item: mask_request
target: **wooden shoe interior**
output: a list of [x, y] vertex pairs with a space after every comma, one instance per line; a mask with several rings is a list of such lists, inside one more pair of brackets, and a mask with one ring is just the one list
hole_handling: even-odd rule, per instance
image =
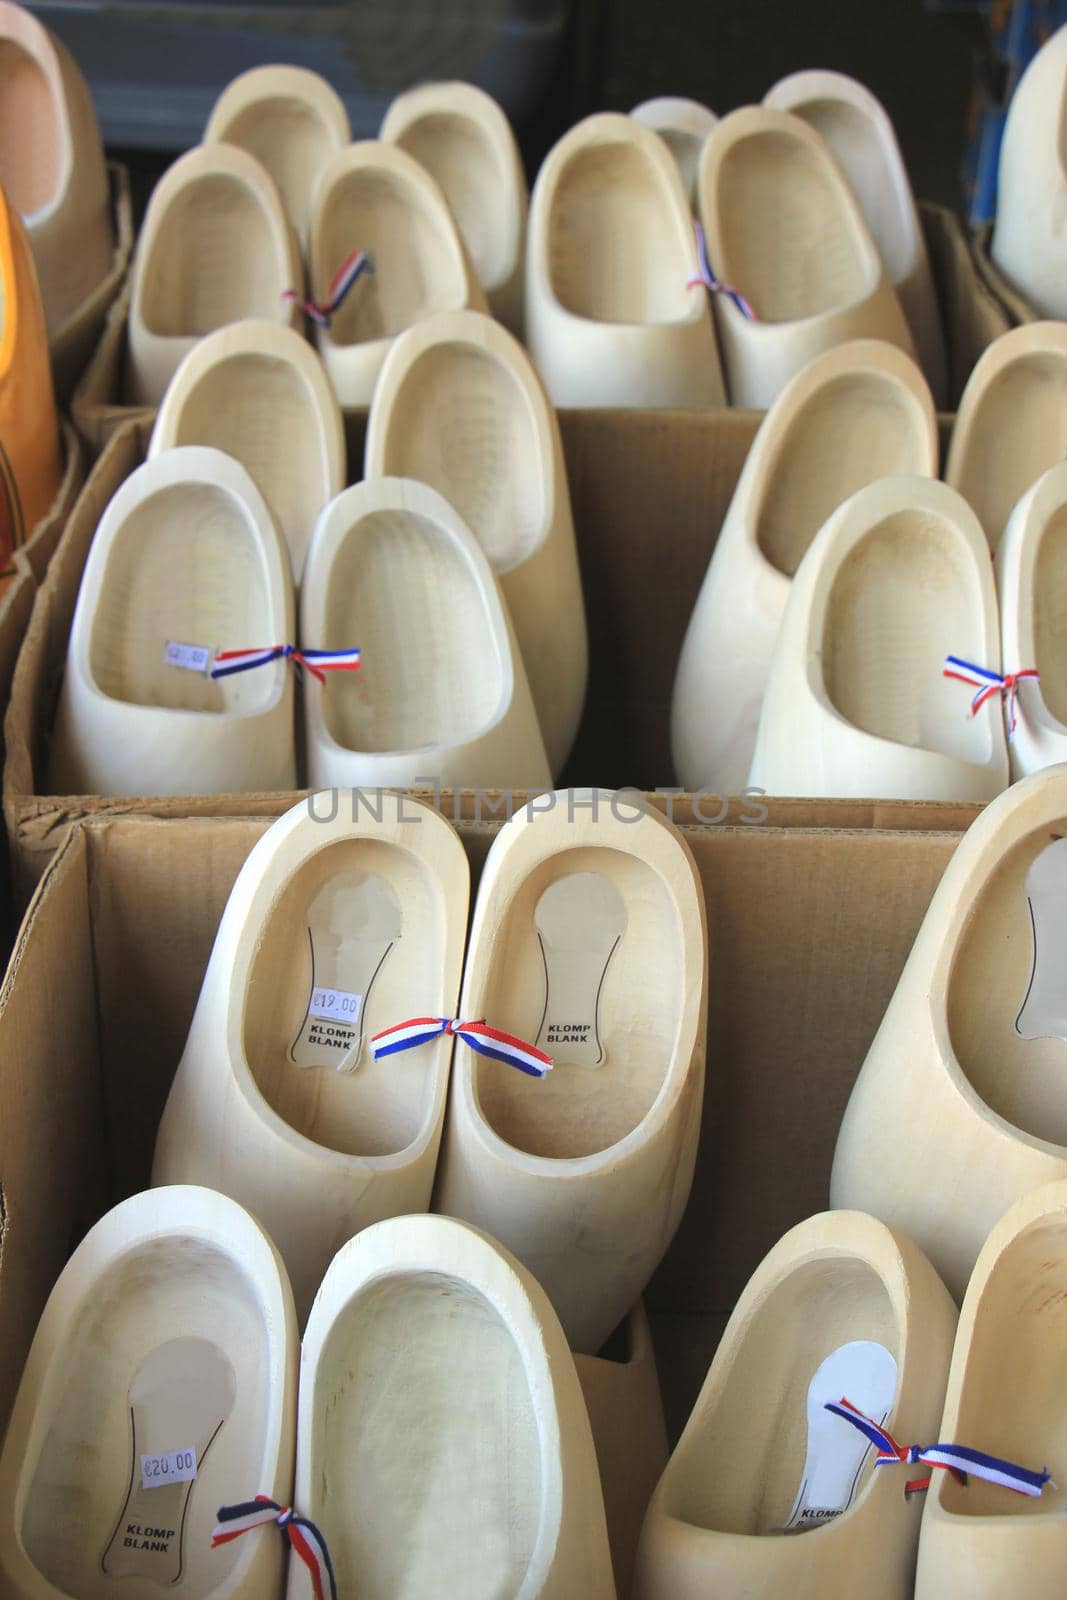
[[27, 1557], [58, 1592], [85, 1600], [113, 1600], [117, 1593], [141, 1600], [166, 1592], [194, 1597], [210, 1592], [247, 1563], [249, 1552], [236, 1545], [213, 1552], [210, 1538], [219, 1504], [243, 1498], [268, 1464], [271, 1333], [264, 1304], [240, 1257], [196, 1236], [162, 1237], [142, 1242], [112, 1263], [82, 1307], [61, 1362], [54, 1360], [41, 1401], [50, 1419], [34, 1459], [26, 1461], [26, 1489], [20, 1509], [19, 1535]]
[[0, 182], [14, 206], [26, 216], [41, 210], [53, 199], [62, 177], [63, 135], [52, 87], [42, 66], [19, 40], [9, 37], [0, 37]]
[[275, 94], [264, 100], [251, 101], [235, 113], [224, 128], [225, 141], [240, 147], [259, 160], [278, 186], [287, 214], [297, 223], [305, 214], [320, 170], [337, 146], [336, 137], [312, 104], [300, 97]]
[[318, 1358], [316, 1383], [310, 1397], [315, 1458], [324, 1464], [317, 1515], [328, 1540], [341, 1595], [356, 1592], [370, 1600], [431, 1600], [443, 1594], [490, 1600], [519, 1593], [539, 1537], [551, 1537], [551, 1494], [542, 1480], [542, 1436], [523, 1355], [498, 1310], [471, 1285], [442, 1273], [409, 1271], [381, 1277], [352, 1298], [336, 1318]]
[[428, 483], [453, 505], [478, 540], [495, 571], [503, 574], [533, 556], [545, 535], [547, 512], [547, 469], [531, 407], [518, 381], [505, 363], [472, 344], [453, 342], [428, 347], [408, 368], [393, 402], [382, 461], [382, 473]]
[[439, 111], [425, 113], [410, 122], [395, 142], [429, 172], [444, 194], [481, 283], [492, 286], [506, 278], [515, 266], [514, 223], [508, 201], [509, 177], [489, 136], [474, 118], [453, 112]]
[[923, 454], [927, 427], [919, 404], [894, 380], [877, 374], [858, 372], [839, 376], [817, 390], [794, 416], [764, 479], [765, 488], [757, 510], [756, 536], [761, 552], [771, 566], [786, 576], [792, 577], [815, 536], [830, 514], [856, 491], [879, 478], [912, 471]]
[[601, 323], [649, 325], [685, 322], [692, 314], [694, 290], [686, 287], [691, 268], [682, 229], [670, 201], [670, 192], [647, 152], [636, 143], [608, 138], [603, 143], [587, 144], [571, 154], [559, 176], [552, 202], [547, 245], [549, 282], [559, 304], [573, 315]]
[[[1051, 1474], [1054, 1485], [1062, 1485], [1067, 1474], [1067, 1409], [1063, 1401], [1067, 1336], [1067, 1220], [1053, 1215], [1035, 1221], [1010, 1240], [995, 1262], [983, 1286], [974, 1321], [960, 1395], [956, 1436], [971, 1448]], [[963, 1486], [948, 1472], [937, 1472], [933, 1489], [944, 1512], [971, 1519], [1063, 1516], [1063, 1493], [1053, 1488], [1038, 1496], [1015, 1493], [971, 1475]]]
[[335, 550], [327, 579], [323, 649], [344, 649], [358, 639], [364, 662], [355, 683], [336, 673], [323, 690], [323, 715], [329, 733], [341, 747], [366, 752], [395, 752], [471, 741], [485, 731], [501, 708], [505, 690], [505, 667], [492, 634], [488, 599], [465, 551], [445, 528], [415, 511], [382, 509], [364, 514]]
[[250, 971], [243, 1018], [243, 1051], [258, 1089], [281, 1120], [319, 1146], [353, 1156], [389, 1156], [405, 1150], [417, 1140], [434, 1113], [440, 1053], [432, 1048], [409, 1050], [376, 1063], [370, 1049], [371, 1034], [440, 1007], [446, 913], [432, 877], [414, 853], [382, 841], [364, 838], [333, 842], [308, 859], [290, 878], [270, 913]]
[[1065, 652], [1067, 631], [1067, 506], [1060, 506], [1041, 528], [1033, 570], [1032, 601], [1035, 665], [1040, 673], [1041, 693], [1045, 706], [1052, 717], [1062, 725], [1067, 725], [1067, 678]]
[[1034, 353], [1018, 356], [995, 375], [978, 400], [958, 465], [950, 464], [949, 479], [976, 511], [992, 547], [996, 549], [1014, 505], [1040, 476], [1067, 455], [1067, 360], [1061, 355]]
[[985, 602], [978, 573], [967, 543], [948, 520], [931, 511], [915, 508], [891, 513], [864, 535], [834, 573], [825, 613], [822, 642], [822, 669], [827, 696], [842, 717], [868, 734], [977, 764], [986, 764], [994, 753], [988, 717], [969, 717], [961, 685], [942, 676], [943, 661], [951, 653], [979, 663], [985, 659]]
[[500, 1139], [531, 1155], [561, 1158], [589, 1156], [620, 1142], [645, 1119], [663, 1085], [673, 1054], [683, 999], [682, 931], [676, 909], [660, 876], [636, 855], [597, 845], [561, 851], [530, 873], [513, 893], [492, 954], [484, 996], [485, 1015], [554, 1056], [554, 1069], [539, 1081], [479, 1057], [474, 1067], [474, 1090], [484, 1118]]
[[[817, 1490], [813, 1468], [815, 1427], [822, 1429], [821, 1409], [809, 1406], [809, 1394], [824, 1362], [839, 1365], [843, 1348], [859, 1341], [880, 1347], [884, 1365], [892, 1370], [901, 1358], [898, 1318], [880, 1275], [864, 1260], [832, 1256], [806, 1262], [778, 1282], [755, 1308], [740, 1337], [730, 1347], [730, 1365], [712, 1396], [700, 1406], [666, 1477], [661, 1512], [695, 1528], [737, 1535], [766, 1535], [788, 1532], [798, 1510], [843, 1509], [807, 1505], [802, 1489]], [[856, 1476], [850, 1486], [849, 1509], [862, 1498], [871, 1480], [873, 1455], [860, 1450]], [[817, 1442], [851, 1452], [850, 1424], [834, 1418], [840, 1439], [829, 1434]]]
[[269, 576], [263, 547], [238, 496], [212, 484], [191, 482], [163, 487], [136, 503], [116, 533], [102, 577], [89, 643], [89, 670], [100, 693], [134, 705], [248, 716], [267, 709], [278, 700], [280, 678], [269, 669], [212, 679], [202, 671], [186, 670], [167, 661], [167, 644], [189, 644], [210, 649], [244, 649], [272, 643], [279, 619], [272, 617]]
[[272, 225], [256, 194], [235, 174], [218, 172], [200, 175], [173, 194], [150, 242], [150, 253], [141, 270], [141, 313], [146, 329], [157, 337], [194, 338], [249, 316], [278, 321], [281, 293], [294, 285], [281, 281], [286, 270]]
[[844, 204], [844, 186], [833, 162], [824, 154], [785, 133], [767, 129], [739, 138], [724, 154], [716, 175], [715, 209], [720, 219], [720, 259], [713, 264], [723, 278], [744, 294], [762, 323], [790, 322], [830, 312], [864, 299], [875, 289], [877, 265], [857, 229], [856, 220]]
[[332, 344], [343, 347], [389, 338], [436, 312], [464, 306], [467, 290], [461, 257], [423, 191], [408, 176], [367, 166], [345, 171], [331, 186], [328, 199], [312, 228], [312, 252], [316, 275], [315, 292], [324, 294], [330, 279], [355, 248], [368, 253], [374, 262], [374, 272], [366, 275], [332, 318], [329, 333]]

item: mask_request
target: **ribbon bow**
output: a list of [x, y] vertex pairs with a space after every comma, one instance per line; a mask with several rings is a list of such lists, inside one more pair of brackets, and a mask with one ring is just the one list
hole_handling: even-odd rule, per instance
[[448, 1034], [457, 1036], [476, 1052], [514, 1067], [530, 1075], [541, 1078], [553, 1067], [553, 1060], [551, 1056], [517, 1037], [487, 1025], [483, 1019], [468, 1021], [438, 1017], [417, 1017], [383, 1030], [372, 1037], [371, 1044], [374, 1060], [381, 1060], [395, 1053], [418, 1047]]
[[[925, 1446], [902, 1446], [882, 1427], [843, 1397], [839, 1403], [826, 1402], [825, 1409], [847, 1421], [865, 1435], [876, 1448], [875, 1467], [899, 1463], [914, 1464], [946, 1470], [965, 1487], [970, 1475], [1030, 1497], [1039, 1497], [1052, 1478], [1046, 1469], [1039, 1473], [997, 1457], [959, 1445], [942, 1443]], [[932, 1473], [906, 1483], [905, 1493], [929, 1489]]]
[[711, 266], [707, 251], [706, 241], [703, 229], [699, 222], [694, 221], [694, 229], [699, 266], [698, 272], [687, 280], [686, 288], [691, 288], [702, 284], [712, 293], [722, 294], [729, 299], [745, 318], [754, 322], [760, 321], [751, 305], [740, 292], [718, 278]]
[[325, 683], [327, 671], [353, 671], [359, 669], [361, 662], [361, 652], [358, 648], [337, 651], [315, 650], [301, 650], [293, 645], [285, 644], [266, 647], [218, 652], [210, 673], [212, 680], [260, 667], [279, 659], [289, 660], [298, 668], [307, 668], [320, 683]]
[[364, 273], [373, 274], [375, 270], [372, 259], [365, 251], [353, 250], [331, 280], [325, 300], [318, 302], [302, 298], [295, 290], [289, 289], [283, 292], [282, 299], [289, 301], [295, 301], [306, 316], [319, 327], [329, 329], [333, 316], [343, 303], [353, 285]]
[[1036, 668], [1019, 670], [1013, 673], [1002, 674], [951, 655], [946, 658], [942, 676], [967, 684], [976, 689], [971, 705], [971, 717], [975, 715], [988, 700], [998, 693], [1007, 704], [1009, 715], [1009, 735], [1015, 732], [1017, 720], [1017, 695], [1020, 682], [1027, 679], [1038, 680], [1040, 675]]
[[253, 1501], [218, 1508], [218, 1522], [211, 1540], [211, 1548], [215, 1549], [231, 1542], [244, 1534], [273, 1525], [287, 1538], [292, 1549], [309, 1570], [315, 1600], [337, 1600], [336, 1581], [326, 1542], [314, 1523], [295, 1514], [291, 1508], [281, 1506], [265, 1495], [257, 1495]]

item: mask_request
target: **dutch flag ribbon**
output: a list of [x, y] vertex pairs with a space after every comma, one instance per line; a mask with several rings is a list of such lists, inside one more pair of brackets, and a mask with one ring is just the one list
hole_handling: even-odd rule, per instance
[[710, 264], [704, 232], [700, 222], [694, 221], [694, 228], [699, 266], [698, 272], [687, 280], [687, 288], [703, 285], [713, 294], [721, 294], [731, 301], [745, 318], [755, 322], [760, 321], [751, 304], [740, 292], [718, 278]]
[[[948, 1471], [964, 1486], [971, 1476], [1002, 1486], [1025, 1496], [1039, 1497], [1051, 1479], [1047, 1470], [1037, 1472], [994, 1456], [959, 1445], [939, 1443], [927, 1446], [902, 1446], [883, 1428], [843, 1397], [839, 1403], [827, 1403], [824, 1408], [847, 1421], [867, 1437], [876, 1450], [875, 1467], [899, 1463], [914, 1464]], [[908, 1482], [905, 1487], [908, 1492], [929, 1487], [929, 1474], [924, 1478]]]
[[301, 650], [292, 645], [285, 644], [258, 648], [222, 651], [216, 654], [210, 675], [213, 680], [263, 666], [279, 659], [287, 659], [299, 668], [307, 668], [320, 683], [325, 683], [327, 671], [353, 671], [359, 669], [361, 662], [361, 652], [358, 648], [333, 651], [310, 649]]
[[1036, 668], [1019, 670], [1013, 673], [1002, 674], [950, 654], [946, 659], [943, 669], [943, 676], [963, 683], [977, 690], [971, 701], [971, 715], [974, 716], [989, 699], [998, 694], [1007, 702], [1009, 714], [1009, 734], [1013, 734], [1016, 728], [1016, 703], [1019, 685], [1024, 679], [1038, 680], [1040, 675]]
[[552, 1057], [524, 1040], [487, 1025], [484, 1019], [469, 1021], [430, 1016], [413, 1018], [377, 1033], [370, 1039], [374, 1060], [381, 1060], [393, 1054], [427, 1044], [447, 1034], [458, 1036], [477, 1053], [502, 1062], [535, 1077], [543, 1077], [554, 1066]]
[[231, 1542], [244, 1534], [274, 1525], [286, 1536], [292, 1549], [309, 1571], [315, 1600], [337, 1600], [336, 1581], [326, 1542], [314, 1523], [295, 1514], [291, 1508], [283, 1507], [265, 1495], [258, 1495], [252, 1501], [219, 1508], [217, 1525], [211, 1540], [211, 1548], [215, 1549]]
[[371, 275], [375, 270], [371, 257], [365, 252], [357, 249], [349, 254], [330, 282], [325, 300], [319, 302], [302, 298], [295, 290], [289, 289], [283, 292], [283, 299], [296, 302], [304, 314], [318, 326], [328, 330], [332, 317], [341, 306], [355, 282], [366, 273]]

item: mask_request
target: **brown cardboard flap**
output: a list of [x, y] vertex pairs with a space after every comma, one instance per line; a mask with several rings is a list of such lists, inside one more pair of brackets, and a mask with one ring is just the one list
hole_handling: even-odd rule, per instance
[[124, 165], [109, 162], [108, 171], [110, 185], [114, 246], [111, 270], [89, 299], [57, 332], [49, 344], [57, 403], [65, 407], [74, 388], [102, 335], [108, 310], [120, 292], [126, 276], [133, 245], [133, 215], [129, 171]]
[[[692, 1197], [681, 1228], [646, 1296], [675, 1433], [691, 1405], [730, 1305], [765, 1252], [788, 1227], [827, 1204], [829, 1170], [841, 1111], [957, 836], [737, 825], [689, 832], [707, 902], [710, 947], [707, 1079], [701, 1146]], [[50, 1283], [69, 1246], [95, 1213], [149, 1181], [156, 1126], [179, 1058], [223, 908], [236, 875], [267, 822], [237, 817], [189, 820], [180, 827], [152, 818], [94, 819], [74, 830], [37, 890], [0, 998], [0, 1172], [7, 1222], [0, 1265], [0, 1414]], [[476, 869], [500, 824], [460, 824], [460, 832]]]
[[1003, 274], [992, 259], [990, 248], [994, 224], [989, 222], [980, 226], [972, 235], [972, 250], [979, 278], [1003, 308], [1011, 326], [1022, 325], [1040, 320], [1040, 315], [1023, 293], [1016, 288]]
[[35, 525], [21, 549], [38, 584], [42, 582], [73, 509], [84, 480], [84, 466], [81, 442], [68, 422], [61, 419], [61, 443], [64, 465], [62, 478], [51, 506], [45, 516]]

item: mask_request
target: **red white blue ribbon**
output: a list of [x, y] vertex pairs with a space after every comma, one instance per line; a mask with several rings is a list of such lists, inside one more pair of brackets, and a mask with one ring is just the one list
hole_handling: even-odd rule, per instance
[[375, 269], [371, 256], [360, 250], [353, 250], [331, 280], [325, 300], [318, 302], [304, 299], [294, 290], [290, 289], [283, 292], [282, 298], [288, 301], [295, 301], [306, 316], [319, 327], [329, 329], [333, 316], [343, 303], [349, 292], [357, 280], [366, 273], [371, 275]]
[[484, 1020], [468, 1021], [429, 1016], [413, 1018], [377, 1033], [370, 1039], [374, 1060], [380, 1060], [396, 1053], [421, 1046], [448, 1034], [458, 1036], [477, 1053], [502, 1062], [535, 1077], [543, 1077], [554, 1066], [552, 1057], [531, 1044], [503, 1031], [488, 1026]]
[[[839, 1403], [827, 1403], [824, 1408], [847, 1421], [867, 1437], [876, 1450], [875, 1467], [899, 1463], [914, 1464], [948, 1471], [964, 1486], [971, 1476], [996, 1484], [1028, 1497], [1039, 1497], [1051, 1479], [1047, 1470], [1037, 1472], [994, 1456], [959, 1445], [939, 1443], [927, 1446], [901, 1446], [885, 1429], [861, 1412], [843, 1397]], [[931, 1475], [906, 1483], [906, 1492], [928, 1488]]]
[[361, 651], [357, 648], [347, 650], [331, 651], [311, 649], [301, 650], [291, 644], [249, 649], [221, 651], [216, 654], [210, 675], [213, 680], [267, 665], [279, 659], [290, 660], [297, 668], [307, 668], [318, 681], [325, 684], [327, 671], [357, 671], [361, 663]]
[[694, 229], [699, 266], [698, 272], [687, 280], [687, 288], [703, 285], [713, 294], [721, 294], [731, 301], [745, 318], [755, 322], [760, 321], [750, 303], [740, 292], [717, 277], [710, 264], [704, 232], [700, 222], [694, 221]]
[[1019, 685], [1024, 679], [1038, 680], [1040, 675], [1036, 668], [1024, 669], [1005, 675], [950, 654], [946, 659], [943, 669], [943, 676], [966, 684], [976, 690], [971, 702], [972, 717], [994, 696], [999, 694], [1007, 703], [1009, 716], [1009, 735], [1015, 732], [1017, 720], [1017, 697]]
[[261, 1528], [275, 1526], [286, 1536], [293, 1551], [309, 1570], [315, 1600], [337, 1600], [336, 1582], [328, 1549], [322, 1534], [313, 1522], [294, 1513], [291, 1508], [283, 1507], [264, 1495], [258, 1495], [252, 1501], [219, 1508], [218, 1520], [211, 1542], [212, 1550], [227, 1544], [243, 1535]]

